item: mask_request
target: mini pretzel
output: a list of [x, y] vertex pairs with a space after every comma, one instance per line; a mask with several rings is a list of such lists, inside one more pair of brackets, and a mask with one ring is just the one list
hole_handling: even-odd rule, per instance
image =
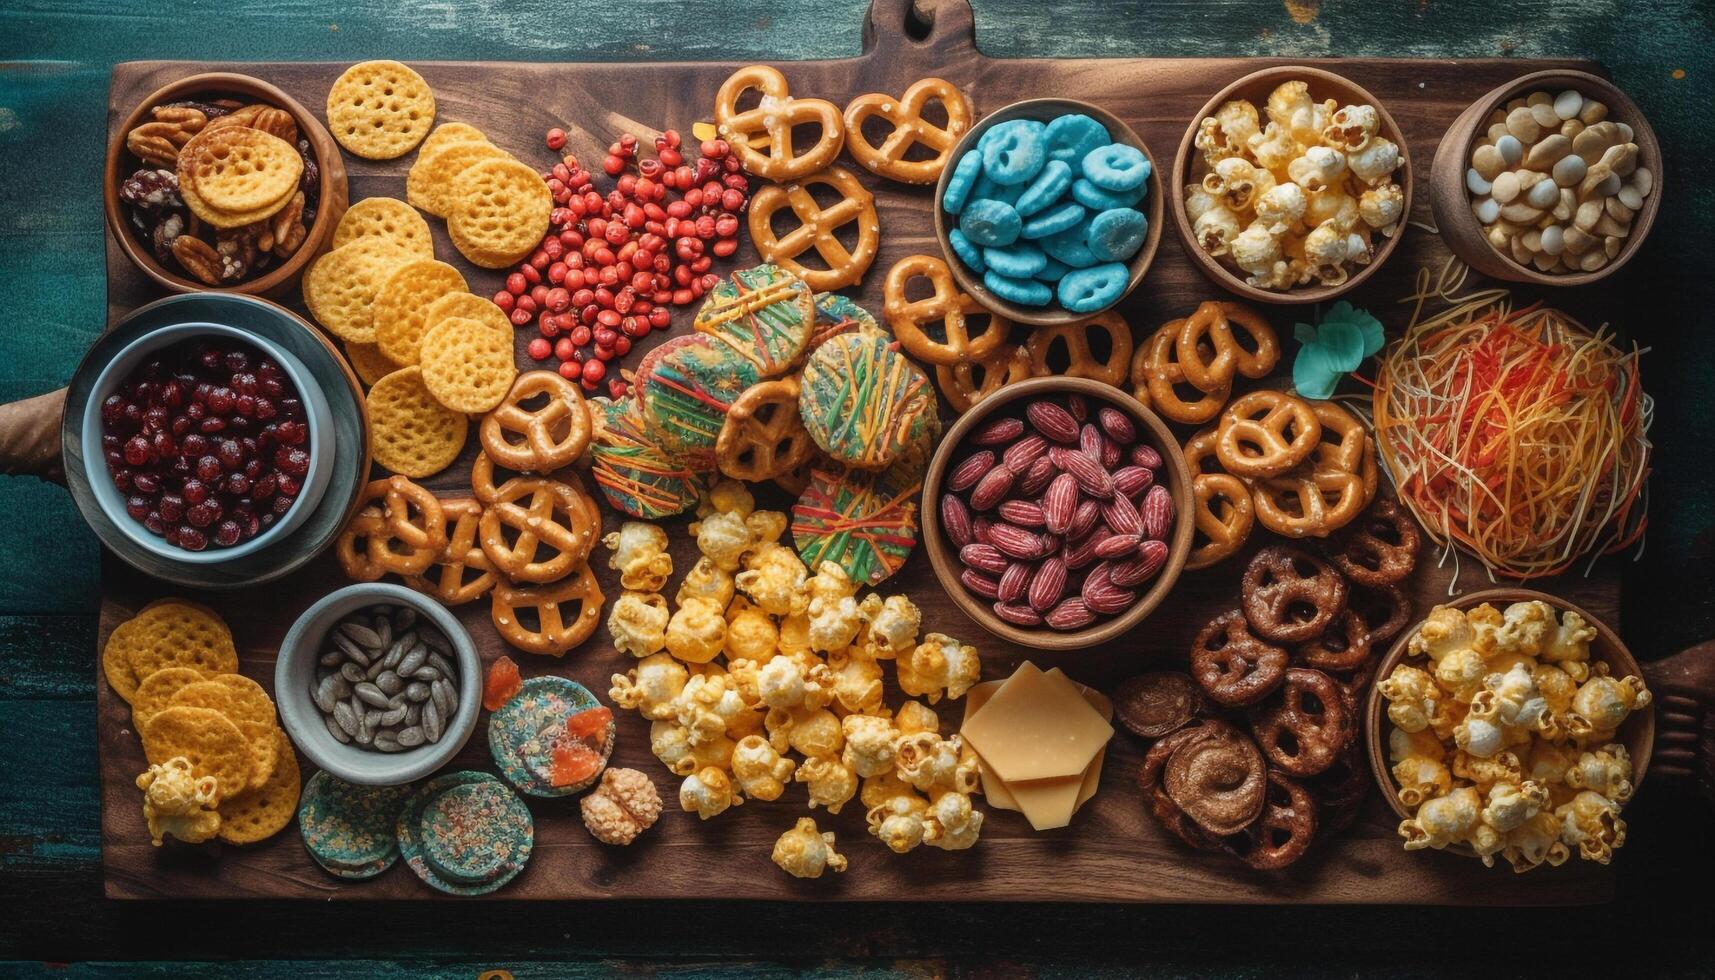
[[[599, 622], [604, 599], [595, 575], [587, 563], [581, 563], [563, 580], [547, 586], [525, 587], [502, 584], [495, 587], [491, 603], [491, 619], [498, 633], [511, 645], [525, 652], [559, 657], [580, 644], [592, 634]], [[536, 621], [534, 629], [526, 625], [521, 614], [529, 612]]]
[[1283, 392], [1267, 389], [1250, 392], [1235, 400], [1222, 415], [1216, 446], [1216, 454], [1224, 469], [1232, 475], [1255, 479], [1282, 475], [1308, 458], [1321, 439], [1321, 423], [1309, 404]]
[[[483, 450], [479, 450], [472, 464], [471, 483], [473, 496], [485, 506], [491, 504], [507, 486], [521, 479], [531, 479], [528, 474], [497, 463]], [[575, 474], [554, 471], [541, 476], [566, 482], [576, 479]], [[506, 478], [497, 482], [497, 474]]]
[[1385, 643], [1406, 625], [1410, 610], [1409, 602], [1397, 586], [1386, 586], [1375, 590], [1354, 588], [1348, 598], [1347, 607], [1323, 634], [1294, 648], [1294, 658], [1299, 664], [1327, 672], [1348, 672], [1362, 667], [1378, 646]]
[[[829, 291], [857, 284], [873, 261], [879, 244], [879, 222], [872, 195], [849, 170], [832, 165], [824, 171], [801, 178], [787, 185], [773, 184], [757, 189], [749, 205], [749, 231], [762, 259], [798, 275], [814, 291]], [[783, 237], [777, 237], [771, 224], [775, 214], [788, 205], [801, 224]], [[819, 184], [838, 191], [841, 199], [825, 209], [815, 200], [808, 188]], [[835, 233], [840, 226], [856, 222], [858, 240], [855, 250], [848, 250]], [[796, 258], [813, 248], [828, 268], [820, 270], [807, 268]]]
[[1202, 424], [1211, 421], [1220, 414], [1230, 395], [1230, 388], [1209, 392], [1199, 392], [1195, 400], [1188, 401], [1179, 393], [1178, 386], [1187, 385], [1186, 377], [1176, 355], [1177, 336], [1185, 321], [1177, 320], [1163, 325], [1134, 355], [1131, 369], [1134, 398], [1172, 421], [1188, 424]]
[[[791, 98], [785, 77], [769, 66], [755, 65], [739, 69], [722, 84], [715, 101], [715, 121], [719, 134], [729, 142], [747, 171], [772, 180], [785, 182], [800, 179], [828, 167], [838, 155], [846, 136], [839, 108], [824, 100]], [[797, 154], [792, 137], [795, 126], [817, 124], [821, 131], [818, 142], [805, 153]], [[760, 106], [741, 112], [736, 108], [741, 97], [748, 90], [756, 90], [761, 96]], [[751, 142], [758, 135], [768, 136], [766, 150], [759, 150]]]
[[[587, 560], [600, 528], [600, 517], [594, 503], [579, 486], [544, 478], [519, 478], [505, 483], [480, 518], [481, 547], [489, 559], [501, 573], [512, 581], [536, 583], [556, 582]], [[506, 532], [515, 532], [516, 537], [509, 543]], [[538, 553], [544, 549], [549, 553], [545, 557]]]
[[442, 499], [441, 506], [445, 518], [452, 522], [447, 543], [431, 568], [436, 571], [434, 575], [408, 576], [405, 581], [412, 588], [435, 597], [449, 607], [472, 601], [488, 593], [498, 580], [493, 567], [477, 541], [482, 506], [478, 501], [468, 498]]
[[[1263, 378], [1277, 365], [1280, 352], [1275, 332], [1255, 310], [1238, 303], [1209, 301], [1202, 304], [1185, 320], [1176, 340], [1176, 355], [1188, 383], [1202, 391], [1212, 392], [1231, 387], [1235, 372], [1253, 380]], [[1253, 353], [1241, 345], [1233, 336], [1233, 325], [1242, 329], [1250, 338], [1256, 349]]]
[[1318, 824], [1316, 802], [1306, 789], [1288, 776], [1271, 769], [1268, 774], [1269, 786], [1262, 815], [1242, 832], [1224, 840], [1224, 848], [1255, 870], [1275, 870], [1289, 866], [1305, 854], [1315, 837]]
[[485, 452], [491, 460], [515, 470], [545, 473], [573, 463], [587, 448], [591, 439], [592, 425], [588, 407], [578, 387], [555, 371], [538, 370], [520, 374], [500, 405], [484, 416], [479, 428], [479, 438]]
[[1286, 650], [1265, 641], [1255, 634], [1240, 610], [1230, 610], [1214, 619], [1198, 633], [1192, 644], [1190, 662], [1192, 676], [1213, 700], [1226, 707], [1240, 707], [1260, 701], [1274, 691], [1283, 678], [1289, 659]]
[[[860, 95], [847, 106], [844, 115], [848, 152], [865, 168], [878, 175], [905, 183], [928, 184], [937, 180], [948, 162], [953, 148], [970, 125], [972, 114], [970, 103], [958, 87], [943, 79], [928, 77], [911, 84], [900, 99], [881, 93]], [[876, 116], [884, 118], [895, 127], [879, 146], [872, 145], [863, 134], [863, 123]], [[922, 109], [932, 100], [940, 101], [948, 119], [944, 128], [922, 119]], [[922, 145], [934, 151], [936, 156], [925, 160], [905, 160], [913, 145]]]
[[1196, 534], [1201, 543], [1194, 546], [1187, 559], [1185, 567], [1194, 570], [1211, 566], [1235, 554], [1243, 545], [1255, 523], [1255, 512], [1251, 494], [1243, 482], [1227, 474], [1200, 474], [1193, 478], [1194, 522]]
[[1357, 719], [1349, 709], [1344, 693], [1330, 676], [1318, 670], [1296, 667], [1287, 670], [1280, 697], [1250, 709], [1251, 727], [1263, 751], [1273, 764], [1291, 775], [1309, 777], [1325, 771], [1337, 761], [1357, 735]]
[[[1033, 329], [1026, 343], [1026, 348], [1031, 358], [1034, 376], [1059, 375], [1092, 379], [1117, 387], [1123, 385], [1128, 375], [1133, 352], [1133, 344], [1130, 325], [1116, 313], [1110, 311], [1085, 320], [1064, 324], [1039, 326]], [[1092, 352], [1089, 336], [1091, 329], [1107, 334], [1109, 341], [1109, 352], [1105, 360], [1098, 360]], [[1050, 356], [1057, 344], [1063, 344], [1069, 364], [1063, 369], [1055, 370], [1049, 364]]]
[[955, 366], [935, 365], [934, 370], [938, 386], [956, 413], [963, 413], [1007, 384], [1032, 377], [1033, 372], [1029, 353], [1022, 347], [1002, 347], [986, 358], [965, 362]]
[[[966, 315], [986, 312], [973, 298], [959, 291], [945, 262], [933, 256], [915, 255], [901, 260], [890, 269], [884, 285], [884, 313], [894, 334], [908, 353], [920, 360], [935, 365], [954, 366], [983, 359], [1001, 347], [1010, 335], [1013, 322], [991, 314], [987, 330], [974, 338], [967, 333]], [[908, 300], [906, 286], [917, 277], [928, 278], [935, 290], [931, 296], [917, 300]], [[943, 324], [945, 341], [933, 341], [924, 327], [937, 321]]]
[[1251, 486], [1260, 522], [1272, 531], [1290, 538], [1325, 537], [1352, 522], [1372, 500], [1378, 484], [1372, 441], [1360, 421], [1347, 410], [1331, 402], [1313, 402], [1311, 408], [1321, 426], [1321, 437], [1310, 458], [1296, 469], [1280, 477], [1257, 481]]
[[1414, 520], [1394, 499], [1383, 499], [1376, 502], [1352, 525], [1330, 542], [1326, 550], [1330, 561], [1353, 582], [1372, 587], [1390, 586], [1407, 578], [1415, 568], [1420, 544], [1420, 536]]
[[719, 472], [731, 478], [755, 482], [774, 479], [790, 472], [813, 455], [817, 447], [803, 423], [798, 404], [801, 383], [796, 375], [752, 385], [729, 408], [717, 439], [715, 450]]
[[[416, 575], [430, 567], [447, 543], [447, 531], [440, 501], [428, 490], [398, 474], [368, 483], [363, 491], [359, 511], [348, 524], [337, 545], [337, 553], [343, 569], [349, 577], [359, 581], [375, 581], [385, 574]], [[361, 555], [358, 546], [360, 539], [363, 543]]]
[[1241, 583], [1241, 604], [1250, 626], [1259, 636], [1276, 643], [1301, 643], [1317, 637], [1330, 626], [1346, 605], [1348, 589], [1345, 579], [1330, 565], [1313, 555], [1284, 546], [1271, 546], [1258, 551], [1247, 568]]

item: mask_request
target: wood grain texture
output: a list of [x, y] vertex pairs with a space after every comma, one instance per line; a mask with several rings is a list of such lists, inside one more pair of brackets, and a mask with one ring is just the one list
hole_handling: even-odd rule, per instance
[[[807, 884], [784, 877], [767, 862], [770, 843], [804, 809], [797, 793], [787, 803], [753, 804], [704, 824], [676, 811], [629, 852], [607, 851], [588, 837], [569, 805], [536, 803], [538, 853], [507, 894], [507, 898], [679, 898], [702, 893], [709, 868], [718, 866], [758, 899], [1108, 901], [1556, 904], [1605, 900], [1612, 892], [1612, 871], [1594, 866], [1561, 869], [1558, 875], [1513, 877], [1447, 855], [1405, 855], [1378, 799], [1359, 828], [1283, 875], [1250, 874], [1222, 857], [1192, 854], [1168, 839], [1143, 812], [1132, 784], [1140, 745], [1121, 736], [1111, 748], [1102, 793], [1070, 829], [1038, 836], [1013, 814], [991, 812], [978, 849], [953, 855], [926, 849], [901, 857], [888, 854], [865, 833], [856, 806], [828, 822], [855, 858], [851, 873]], [[795, 93], [844, 101], [864, 91], [893, 90], [932, 71], [966, 88], [980, 112], [1031, 95], [1069, 91], [1106, 106], [1134, 127], [1158, 157], [1175, 144], [1208, 93], [1267, 61], [997, 61], [976, 52], [963, 3], [943, 4], [926, 41], [909, 40], [902, 1], [889, 0], [860, 58], [783, 65]], [[493, 66], [417, 63], [437, 92], [441, 120], [478, 121], [498, 144], [540, 166], [552, 161], [534, 142], [551, 125], [567, 129], [570, 149], [588, 157], [624, 129], [646, 138], [660, 125], [688, 131], [734, 64]], [[253, 849], [173, 858], [148, 847], [129, 782], [141, 760], [124, 705], [101, 689], [106, 886], [111, 897], [211, 897], [422, 898], [431, 893], [403, 869], [349, 887], [316, 871], [289, 832]], [[1347, 61], [1337, 69], [1374, 91], [1401, 119], [1415, 156], [1426, 160], [1439, 131], [1474, 97], [1519, 70], [1508, 62]], [[1108, 646], [1053, 661], [1084, 682], [1103, 688], [1147, 666], [1181, 663], [1190, 637], [1203, 622], [1234, 601], [1238, 564], [1186, 578], [1146, 627]], [[259, 596], [213, 597], [235, 628], [247, 674], [269, 676], [273, 648], [295, 614], [340, 580], [326, 558]], [[871, 180], [884, 232], [880, 256], [856, 296], [877, 309], [883, 270], [904, 255], [933, 250], [928, 191]], [[1164, 242], [1149, 279], [1120, 309], [1140, 333], [1214, 295], [1175, 242]], [[944, 630], [979, 644], [987, 677], [1003, 677], [1030, 652], [989, 639], [952, 609], [920, 554], [883, 590], [910, 593], [925, 609], [925, 630]], [[1445, 258], [1438, 240], [1413, 228], [1389, 265], [1352, 297], [1360, 304], [1383, 309], [1408, 289], [1414, 269]], [[561, 663], [522, 658], [526, 671], [562, 673], [605, 693], [608, 675], [629, 663], [599, 636]], [[146, 62], [116, 68], [109, 113], [124, 113], [143, 93], [197, 66]], [[105, 567], [102, 635], [159, 591], [109, 561]], [[249, 68], [315, 107], [342, 65], [270, 64]], [[647, 771], [670, 797], [677, 784], [647, 752], [645, 723], [623, 715], [615, 761]], [[1617, 576], [1606, 566], [1595, 577], [1549, 584], [1612, 621], [1618, 617]], [[351, 197], [399, 193], [407, 161], [352, 162]], [[119, 314], [147, 296], [137, 275], [110, 254], [110, 313]], [[460, 611], [488, 658], [504, 652], [480, 605]], [[1430, 570], [1415, 585], [1421, 609], [1446, 592], [1449, 574]], [[468, 472], [468, 457], [430, 484], [453, 491]], [[460, 762], [487, 768], [480, 730]], [[677, 567], [689, 568], [692, 544], [675, 533]], [[499, 277], [465, 267], [476, 289], [493, 288]], [[1288, 332], [1294, 316], [1275, 312], [1276, 327]], [[612, 571], [602, 569], [604, 588], [618, 595]], [[755, 260], [747, 244], [737, 265]], [[440, 239], [441, 256], [457, 255]]]

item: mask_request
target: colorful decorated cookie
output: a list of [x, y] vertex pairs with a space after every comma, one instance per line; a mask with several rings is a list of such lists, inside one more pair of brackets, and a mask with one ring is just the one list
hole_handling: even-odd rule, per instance
[[613, 713], [582, 685], [562, 677], [546, 676], [525, 680], [520, 691], [489, 716], [489, 742], [494, 761], [504, 779], [522, 792], [537, 797], [560, 797], [580, 792], [598, 779], [614, 747]]
[[694, 319], [694, 329], [723, 343], [754, 365], [760, 378], [766, 379], [784, 375], [799, 364], [808, 348], [817, 313], [813, 291], [796, 275], [770, 263], [735, 272], [715, 285]]
[[922, 370], [893, 348], [885, 335], [854, 333], [832, 339], [813, 352], [802, 377], [799, 405], [805, 425], [820, 448], [837, 462], [864, 469], [881, 470], [890, 465], [906, 448], [918, 443], [936, 411], [934, 392]]
[[400, 852], [414, 872], [432, 887], [450, 894], [469, 896], [489, 894], [509, 882], [526, 864], [533, 848], [533, 820], [520, 799], [493, 776], [483, 772], [463, 771], [437, 777], [421, 785], [404, 804], [395, 826]]
[[660, 448], [644, 433], [637, 401], [627, 397], [616, 402], [600, 396], [591, 400], [593, 428], [591, 452], [593, 478], [609, 506], [635, 517], [651, 521], [675, 515], [693, 508], [704, 492], [701, 478], [691, 470], [669, 461]]
[[875, 586], [899, 570], [912, 553], [918, 538], [915, 500], [921, 480], [895, 482], [903, 474], [816, 470], [792, 511], [792, 533], [800, 556], [807, 566], [815, 569], [823, 560], [837, 563], [855, 583]]
[[330, 874], [347, 879], [367, 879], [387, 870], [399, 856], [396, 822], [410, 787], [365, 786], [348, 783], [324, 771], [317, 771], [304, 786], [297, 815], [305, 847], [317, 863]]
[[832, 292], [815, 294], [815, 325], [806, 349], [811, 352], [834, 337], [852, 333], [882, 334], [886, 332], [873, 315], [850, 298], [842, 294]]
[[670, 339], [649, 352], [639, 364], [634, 387], [644, 430], [671, 461], [701, 474], [715, 469], [715, 443], [729, 407], [745, 390], [761, 378], [755, 364], [706, 334], [694, 334]]

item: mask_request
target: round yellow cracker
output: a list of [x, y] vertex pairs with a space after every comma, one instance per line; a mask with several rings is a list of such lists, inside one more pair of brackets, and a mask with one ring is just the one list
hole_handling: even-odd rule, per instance
[[360, 380], [366, 387], [371, 386], [386, 375], [399, 369], [400, 365], [396, 364], [382, 354], [376, 344], [347, 342], [343, 345], [348, 361]]
[[335, 249], [361, 239], [375, 238], [391, 242], [413, 256], [424, 258], [434, 258], [433, 238], [429, 225], [418, 211], [403, 201], [386, 197], [371, 197], [357, 202], [348, 209], [336, 227], [332, 244]]
[[485, 160], [462, 170], [451, 188], [452, 206], [448, 216], [448, 232], [454, 244], [470, 262], [486, 268], [502, 268], [523, 259], [539, 246], [548, 226], [553, 197], [542, 177], [529, 167], [515, 160]]
[[404, 366], [418, 363], [418, 348], [426, 328], [425, 317], [429, 304], [449, 293], [468, 292], [467, 284], [458, 270], [449, 264], [432, 259], [418, 259], [397, 267], [378, 290], [372, 308], [376, 345], [389, 360]]
[[184, 756], [191, 763], [193, 777], [213, 776], [217, 780], [219, 797], [224, 798], [242, 791], [248, 784], [251, 763], [250, 746], [242, 731], [221, 712], [209, 708], [175, 705], [158, 711], [141, 731], [144, 754], [151, 764], [162, 764], [176, 756]]
[[301, 792], [301, 775], [296, 755], [288, 740], [282, 737], [277, 742], [278, 755], [270, 777], [261, 785], [222, 802], [218, 808], [222, 820], [217, 834], [221, 840], [234, 845], [252, 844], [267, 839], [288, 825], [295, 815]]
[[422, 380], [433, 396], [448, 408], [467, 413], [485, 413], [502, 402], [517, 375], [513, 339], [510, 334], [500, 334], [489, 325], [475, 319], [454, 316], [443, 319], [424, 336], [421, 349]]
[[449, 122], [436, 126], [424, 141], [419, 150], [419, 156], [425, 155], [450, 143], [471, 141], [480, 142], [488, 142], [486, 135], [476, 127], [462, 122]]
[[191, 211], [204, 222], [218, 229], [234, 229], [269, 219], [282, 210], [292, 198], [291, 193], [273, 203], [254, 210], [239, 212], [227, 212], [212, 207], [198, 195], [194, 181], [182, 180], [180, 184], [180, 194]]
[[230, 630], [218, 616], [204, 606], [175, 599], [152, 603], [116, 630], [109, 638], [109, 646], [119, 643], [134, 677], [146, 679], [158, 670], [175, 666], [191, 667], [207, 674], [232, 673], [237, 671], [238, 659]]
[[391, 240], [363, 238], [324, 254], [310, 266], [303, 279], [302, 290], [305, 303], [312, 315], [325, 330], [345, 341], [371, 343], [376, 340], [372, 307], [378, 290], [395, 268], [414, 259]]
[[444, 217], [449, 213], [453, 203], [452, 192], [457, 178], [462, 171], [479, 162], [493, 159], [512, 160], [510, 155], [486, 141], [467, 140], [446, 143], [433, 151], [424, 150], [408, 172], [406, 183], [407, 201], [413, 206], [434, 215]]
[[414, 365], [388, 374], [372, 387], [366, 401], [375, 461], [391, 472], [413, 478], [427, 477], [439, 472], [456, 460], [468, 436], [469, 421], [466, 416], [441, 404], [424, 385], [421, 368]]
[[327, 101], [328, 128], [346, 150], [365, 159], [386, 160], [400, 157], [422, 142], [432, 126], [437, 106], [430, 85], [414, 70], [396, 61], [380, 60], [356, 64], [347, 69], [331, 86]]
[[198, 197], [213, 210], [231, 215], [255, 211], [279, 204], [297, 190], [303, 171], [303, 159], [295, 147], [271, 133], [243, 126], [227, 126], [200, 132], [181, 149], [177, 164], [180, 183], [192, 183]]
[[514, 335], [514, 326], [506, 313], [497, 306], [489, 298], [468, 293], [449, 293], [437, 299], [429, 305], [424, 317], [425, 333], [446, 318], [457, 316], [476, 320], [490, 326], [507, 338], [510, 343]]
[[153, 673], [138, 685], [135, 697], [131, 700], [133, 729], [140, 732], [146, 723], [157, 713], [170, 705], [175, 693], [188, 686], [205, 682], [209, 679], [202, 671], [189, 667], [167, 667]]
[[128, 625], [122, 622], [109, 636], [102, 653], [102, 664], [107, 683], [116, 695], [129, 704], [134, 704], [140, 685], [130, 666], [129, 647], [125, 641], [115, 642]]

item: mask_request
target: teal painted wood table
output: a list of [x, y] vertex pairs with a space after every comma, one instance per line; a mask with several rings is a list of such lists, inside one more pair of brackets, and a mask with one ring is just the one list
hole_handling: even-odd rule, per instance
[[[0, 910], [0, 975], [42, 973], [42, 961], [76, 961], [71, 976], [234, 975], [476, 976], [482, 967], [503, 966], [518, 976], [604, 976], [622, 968], [710, 976], [882, 971], [933, 974], [1305, 973], [1411, 973], [1615, 964], [1695, 972], [1713, 962], [1704, 901], [1688, 906], [1656, 886], [1659, 875], [1710, 881], [1709, 812], [1691, 797], [1645, 793], [1627, 813], [1635, 834], [1619, 858], [1619, 899], [1608, 908], [1479, 915], [1452, 910], [1208, 909], [1040, 906], [823, 907], [701, 901], [666, 908], [626, 902], [553, 906], [306, 905], [196, 902], [139, 907], [101, 899], [92, 670], [98, 551], [62, 491], [27, 478], [0, 478], [0, 712]], [[0, 9], [0, 302], [7, 315], [0, 342], [0, 402], [59, 387], [105, 321], [99, 182], [108, 71], [115, 62], [146, 58], [249, 60], [657, 60], [831, 58], [857, 53], [864, 0], [822, 2], [443, 5], [402, 8], [382, 3], [75, 3], [32, 0]], [[977, 46], [994, 57], [1214, 56], [1577, 57], [1599, 60], [1655, 121], [1675, 195], [1639, 260], [1656, 266], [1638, 295], [1590, 299], [1626, 312], [1618, 327], [1649, 348], [1644, 375], [1659, 404], [1650, 539], [1641, 559], [1625, 569], [1627, 639], [1646, 660], [1715, 634], [1715, 490], [1705, 461], [1715, 433], [1702, 393], [1715, 378], [1715, 345], [1701, 331], [1715, 297], [1702, 247], [1715, 198], [1707, 122], [1714, 31], [1706, 4], [1534, 3], [1517, 4], [1270, 2], [1050, 4], [975, 0]], [[742, 897], [744, 883], [715, 881], [710, 897]]]

